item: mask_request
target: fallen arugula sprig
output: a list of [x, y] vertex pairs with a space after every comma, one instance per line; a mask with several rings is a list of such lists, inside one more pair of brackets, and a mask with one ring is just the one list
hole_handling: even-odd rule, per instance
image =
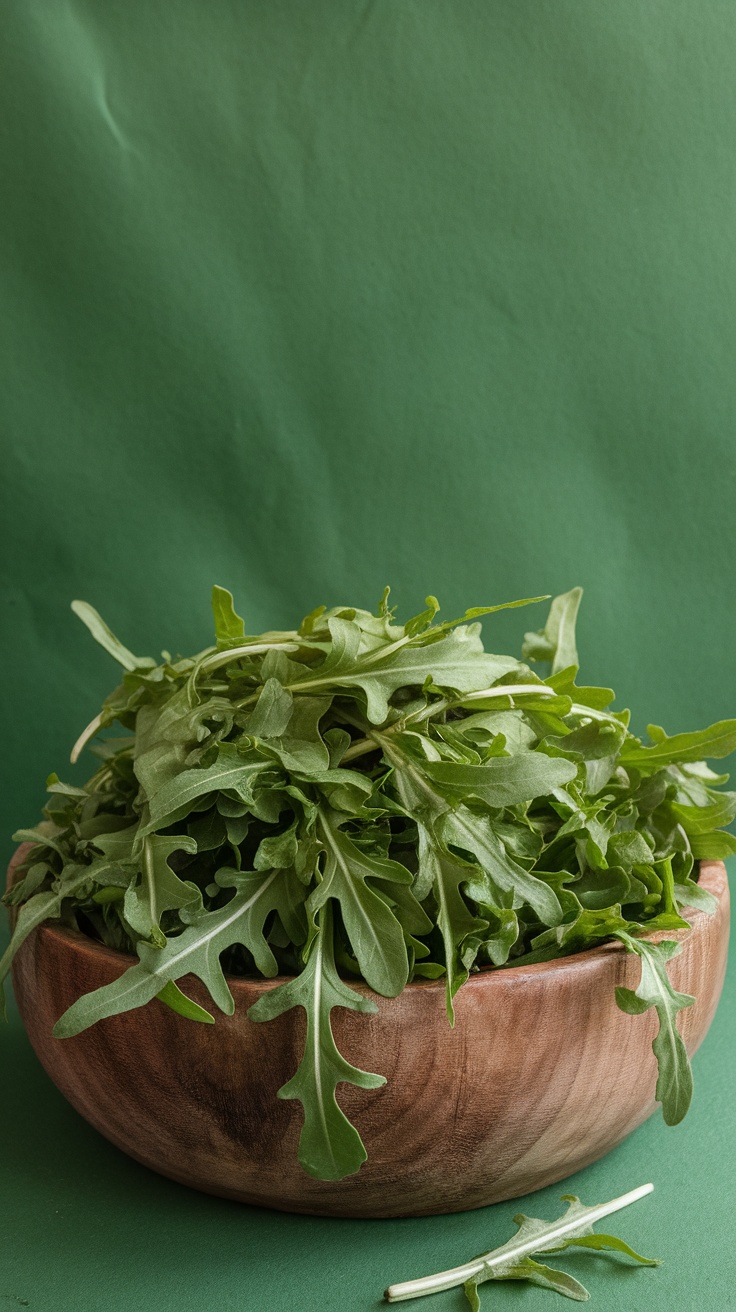
[[[659, 1018], [657, 1095], [669, 1124], [683, 1118], [691, 1098], [691, 1072], [675, 1017], [693, 999], [673, 989], [665, 967], [679, 945], [640, 937], [649, 931], [687, 929], [684, 908], [713, 909], [714, 900], [697, 882], [696, 861], [736, 852], [736, 840], [724, 828], [736, 815], [736, 795], [702, 762], [736, 750], [736, 719], [671, 738], [653, 725], [646, 745], [630, 733], [628, 711], [612, 711], [613, 690], [576, 684], [575, 623], [581, 589], [554, 598], [544, 630], [526, 635], [522, 660], [484, 651], [477, 618], [505, 607], [474, 608], [455, 621], [439, 622], [437, 601], [403, 625], [395, 622], [386, 591], [376, 614], [354, 608], [316, 609], [294, 630], [247, 636], [229, 591], [213, 588], [215, 645], [188, 659], [137, 657], [121, 644], [90, 605], [75, 601], [72, 608], [123, 670], [122, 681], [77, 740], [73, 760], [89, 743], [100, 767], [82, 789], [50, 776], [43, 822], [14, 836], [31, 847], [5, 899], [17, 917], [11, 945], [0, 963], [0, 981], [25, 937], [44, 920], [59, 919], [139, 960], [113, 982], [76, 1000], [54, 1027], [61, 1039], [156, 998], [189, 1019], [212, 1024], [214, 1015], [185, 995], [178, 982], [196, 974], [225, 1015], [235, 1009], [227, 975], [281, 978], [249, 1011], [251, 1020], [264, 1023], [297, 1005], [307, 1012], [304, 1060], [279, 1095], [300, 1100], [304, 1114], [299, 1161], [312, 1176], [335, 1180], [360, 1169], [366, 1150], [335, 1099], [338, 1083], [377, 1088], [384, 1076], [355, 1069], [337, 1051], [329, 1018], [334, 1007], [373, 1012], [378, 1004], [350, 984], [363, 979], [376, 996], [397, 996], [408, 982], [445, 977], [449, 1023], [455, 994], [472, 972], [561, 957], [615, 938], [642, 960], [640, 987], [616, 990], [618, 1005], [633, 1015], [654, 1007]], [[527, 661], [549, 663], [547, 678], [535, 673]]]
[[654, 1189], [651, 1182], [604, 1204], [584, 1206], [575, 1195], [561, 1195], [568, 1204], [567, 1212], [557, 1221], [547, 1222], [519, 1213], [513, 1219], [518, 1228], [517, 1234], [505, 1244], [458, 1267], [429, 1276], [392, 1285], [385, 1292], [386, 1301], [390, 1303], [421, 1297], [462, 1285], [472, 1312], [480, 1312], [479, 1285], [491, 1280], [522, 1280], [557, 1292], [576, 1301], [588, 1301], [590, 1295], [583, 1285], [567, 1273], [535, 1261], [531, 1254], [558, 1254], [572, 1247], [598, 1251], [622, 1252], [644, 1266], [659, 1266], [661, 1261], [641, 1256], [622, 1240], [611, 1235], [596, 1233], [593, 1227], [598, 1221], [644, 1197]]

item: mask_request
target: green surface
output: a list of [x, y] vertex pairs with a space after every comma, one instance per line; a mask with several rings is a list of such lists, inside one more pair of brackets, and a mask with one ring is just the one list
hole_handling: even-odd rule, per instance
[[[117, 675], [67, 608], [72, 596], [88, 598], [134, 651], [193, 650], [210, 642], [209, 589], [213, 579], [233, 589], [250, 631], [289, 624], [318, 602], [374, 605], [387, 581], [406, 616], [434, 591], [449, 616], [469, 605], [585, 585], [579, 635], [585, 679], [615, 686], [641, 729], [650, 719], [675, 733], [735, 713], [736, 541], [730, 525], [736, 482], [735, 10], [727, 0], [578, 3], [567, 0], [381, 0], [377, 2], [145, 0], [5, 0], [0, 51], [2, 490], [4, 834], [37, 818], [47, 772], [83, 777], [65, 765], [70, 746]], [[153, 1177], [98, 1139], [53, 1092], [16, 1027], [0, 1037], [3, 1082], [0, 1307], [24, 1299], [35, 1309], [370, 1309], [385, 1283], [457, 1260], [508, 1235], [514, 1204], [451, 1220], [391, 1223], [323, 1222], [268, 1215], [197, 1196]], [[657, 1192], [621, 1220], [620, 1233], [668, 1261], [661, 1271], [625, 1272], [603, 1258], [574, 1266], [603, 1308], [736, 1308], [728, 1246], [734, 1209], [734, 1005], [727, 997], [696, 1068], [695, 1108], [675, 1131], [655, 1120], [573, 1185], [588, 1202], [654, 1179]], [[487, 1305], [540, 1309], [555, 1296], [507, 1287], [483, 1291]], [[485, 624], [488, 646], [517, 649], [526, 620], [510, 613]], [[554, 1216], [559, 1186], [535, 1200], [533, 1210]]]

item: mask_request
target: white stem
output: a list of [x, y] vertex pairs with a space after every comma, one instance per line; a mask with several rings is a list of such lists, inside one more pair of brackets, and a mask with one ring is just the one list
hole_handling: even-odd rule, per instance
[[551, 1225], [543, 1232], [516, 1244], [512, 1241], [502, 1247], [463, 1265], [431, 1276], [392, 1285], [386, 1290], [385, 1297], [388, 1302], [396, 1302], [443, 1291], [461, 1284], [482, 1272], [518, 1259], [526, 1255], [546, 1249], [548, 1245], [580, 1228], [582, 1224], [593, 1225], [604, 1217], [630, 1205], [653, 1191], [653, 1183], [647, 1183], [614, 1200], [586, 1210], [585, 1217], [576, 1216]]
[[97, 733], [101, 726], [102, 715], [100, 713], [89, 723], [80, 735], [73, 747], [70, 756], [70, 760], [73, 765], [77, 760], [87, 742]]
[[148, 892], [152, 923], [155, 928], [160, 928], [156, 902], [156, 892], [155, 875], [150, 840], [150, 836], [146, 836], [143, 841], [143, 851], [142, 858], [143, 874]]
[[470, 701], [532, 693], [544, 696], [558, 696], [557, 691], [545, 684], [526, 685], [522, 684], [514, 685], [508, 684], [494, 687], [484, 690], [475, 691], [464, 694], [459, 700], [460, 704]]
[[298, 644], [293, 638], [289, 638], [269, 643], [257, 643], [247, 644], [216, 653], [204, 659], [200, 665], [195, 669], [194, 674], [210, 671], [221, 667], [233, 660], [248, 656], [261, 654], [274, 649], [298, 650]]
[[571, 711], [588, 718], [617, 723], [622, 723], [612, 713], [599, 710], [579, 704], [573, 703]]

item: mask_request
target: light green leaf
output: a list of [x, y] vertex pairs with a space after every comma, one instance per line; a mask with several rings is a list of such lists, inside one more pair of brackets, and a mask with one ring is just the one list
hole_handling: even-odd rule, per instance
[[699, 833], [690, 835], [690, 845], [693, 857], [697, 860], [723, 860], [736, 854], [736, 836], [727, 831], [722, 830], [711, 833]]
[[468, 970], [462, 960], [461, 946], [469, 935], [481, 935], [488, 926], [488, 922], [474, 915], [469, 908], [461, 892], [461, 886], [475, 875], [474, 867], [463, 861], [448, 850], [433, 825], [418, 821], [419, 850], [419, 881], [423, 890], [432, 891], [437, 907], [436, 918], [443, 942], [447, 980], [446, 989], [446, 1007], [450, 1023], [454, 1025], [454, 1011], [453, 998], [468, 976]]
[[[302, 694], [293, 700], [291, 713], [276, 733], [263, 736], [265, 740], [265, 750], [272, 753], [284, 768], [295, 773], [313, 776], [317, 773], [328, 770], [330, 766], [329, 750], [320, 733], [320, 722], [331, 705], [332, 697], [309, 696]], [[282, 688], [281, 693], [292, 702], [291, 695]], [[252, 723], [248, 722], [248, 734], [253, 733]], [[281, 703], [281, 708], [285, 713], [285, 703]], [[275, 712], [273, 719], [275, 729]]]
[[233, 595], [226, 589], [214, 584], [212, 591], [212, 607], [217, 645], [219, 649], [236, 646], [244, 640], [245, 636], [244, 620], [235, 613]]
[[129, 671], [155, 667], [155, 662], [149, 658], [139, 658], [134, 655], [118, 640], [96, 610], [88, 603], [80, 600], [76, 600], [71, 603], [72, 611], [81, 619], [97, 642], [125, 669]]
[[674, 884], [674, 891], [678, 905], [682, 908], [690, 907], [712, 914], [717, 910], [717, 900], [708, 890], [688, 878]]
[[658, 1260], [643, 1258], [621, 1240], [611, 1236], [593, 1233], [593, 1223], [650, 1192], [651, 1186], [644, 1186], [606, 1204], [585, 1207], [575, 1195], [563, 1195], [569, 1210], [556, 1221], [548, 1222], [518, 1213], [513, 1219], [519, 1228], [517, 1234], [503, 1245], [452, 1269], [429, 1276], [390, 1286], [386, 1292], [386, 1300], [391, 1303], [451, 1289], [462, 1284], [471, 1307], [475, 1312], [480, 1308], [478, 1286], [489, 1281], [522, 1279], [545, 1288], [549, 1288], [578, 1301], [586, 1301], [589, 1296], [585, 1288], [567, 1274], [534, 1261], [531, 1254], [557, 1254], [571, 1247], [623, 1253], [646, 1266], [659, 1266]]
[[588, 1292], [582, 1284], [568, 1274], [537, 1262], [527, 1256], [505, 1266], [472, 1278], [464, 1286], [467, 1299], [473, 1312], [480, 1312], [480, 1302], [477, 1291], [480, 1284], [488, 1280], [523, 1280], [540, 1287], [550, 1289], [576, 1301], [588, 1301], [590, 1296]]
[[388, 717], [389, 699], [398, 688], [408, 685], [422, 685], [430, 677], [438, 687], [464, 692], [475, 691], [488, 686], [517, 665], [513, 658], [494, 656], [484, 652], [479, 635], [479, 625], [475, 624], [455, 629], [440, 640], [426, 645], [406, 645], [395, 651], [395, 644], [387, 644], [358, 659], [362, 631], [356, 622], [333, 617], [328, 622], [333, 646], [323, 665], [311, 676], [292, 686], [292, 690], [305, 690], [332, 685], [362, 690], [367, 700], [367, 715], [372, 724], [381, 724]]
[[546, 624], [543, 630], [525, 635], [522, 651], [523, 658], [535, 661], [551, 661], [553, 675], [573, 666], [578, 667], [579, 663], [576, 646], [575, 635], [576, 618], [583, 592], [582, 588], [576, 587], [568, 592], [557, 596], [553, 599]]
[[712, 804], [703, 806], [697, 805], [693, 806], [672, 802], [672, 810], [688, 835], [708, 834], [729, 824], [736, 818], [736, 792], [725, 792], [719, 795], [710, 790], [709, 795], [717, 799]]
[[264, 684], [254, 708], [247, 722], [247, 732], [251, 737], [265, 739], [278, 738], [284, 733], [294, 711], [294, 700], [292, 696], [275, 677], [270, 677]]
[[63, 901], [79, 894], [81, 889], [90, 882], [90, 867], [86, 865], [71, 864], [65, 867], [53, 890], [36, 893], [21, 906], [11, 941], [0, 960], [0, 1004], [1, 1014], [5, 1016], [3, 982], [10, 969], [13, 959], [23, 942], [37, 926], [49, 919], [59, 918]]

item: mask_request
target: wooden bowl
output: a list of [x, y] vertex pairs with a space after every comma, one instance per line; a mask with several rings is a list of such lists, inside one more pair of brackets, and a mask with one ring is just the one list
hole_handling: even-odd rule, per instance
[[[249, 1005], [279, 981], [229, 979], [237, 1010], [208, 1027], [185, 1020], [155, 1000], [144, 1008], [104, 1020], [75, 1038], [56, 1040], [51, 1033], [55, 1021], [79, 995], [115, 979], [133, 960], [65, 927], [49, 923], [32, 932], [16, 957], [13, 976], [18, 1005], [34, 1049], [54, 1083], [93, 1127], [136, 1160], [177, 1181], [223, 1197], [283, 1210], [330, 1216], [390, 1217], [444, 1213], [480, 1207], [544, 1187], [584, 1167], [608, 1152], [655, 1110], [656, 1063], [650, 1046], [657, 1028], [654, 1013], [632, 1018], [616, 1008], [614, 986], [637, 987], [640, 965], [620, 944], [606, 944], [564, 959], [472, 975], [456, 997], [456, 1025], [451, 1029], [446, 1018], [443, 980], [412, 983], [395, 999], [379, 999], [379, 1014], [366, 1016], [336, 1008], [331, 1017], [339, 1049], [357, 1066], [387, 1075], [387, 1085], [374, 1091], [341, 1085], [339, 1100], [365, 1142], [369, 1157], [358, 1173], [337, 1182], [318, 1181], [303, 1172], [296, 1159], [302, 1107], [275, 1095], [297, 1067], [305, 1028], [301, 1008], [268, 1023], [252, 1023], [246, 1014]], [[699, 881], [718, 898], [716, 914], [691, 913], [693, 930], [651, 936], [684, 938], [684, 949], [668, 968], [676, 987], [697, 999], [678, 1019], [690, 1055], [708, 1031], [722, 988], [727, 955], [729, 895], [724, 863], [703, 862]], [[201, 1005], [212, 1005], [201, 981], [189, 975], [183, 986]]]

